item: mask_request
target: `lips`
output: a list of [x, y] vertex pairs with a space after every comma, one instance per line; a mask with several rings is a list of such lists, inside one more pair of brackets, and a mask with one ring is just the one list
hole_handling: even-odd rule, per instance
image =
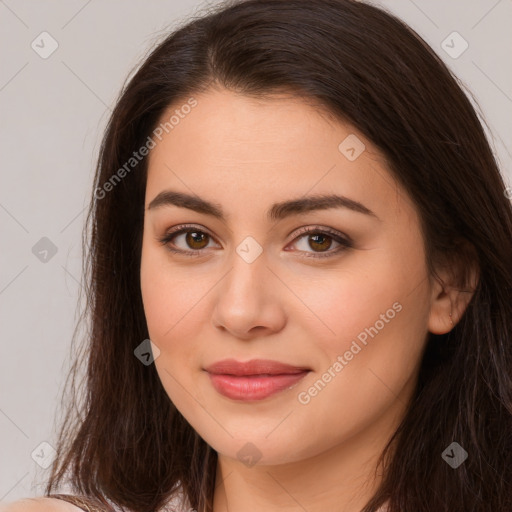
[[271, 360], [253, 360], [246, 362], [240, 362], [233, 359], [228, 359], [212, 364], [206, 368], [213, 386], [219, 393], [231, 399], [247, 401], [260, 400], [276, 393], [292, 387], [306, 375], [310, 372], [310, 368], [294, 366]]

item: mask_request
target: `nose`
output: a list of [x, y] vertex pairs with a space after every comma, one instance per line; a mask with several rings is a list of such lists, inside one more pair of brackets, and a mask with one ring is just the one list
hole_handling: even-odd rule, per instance
[[216, 294], [212, 320], [214, 327], [227, 332], [239, 339], [248, 340], [276, 333], [283, 329], [286, 322], [286, 314], [283, 295], [285, 288], [268, 265], [268, 261], [263, 251], [252, 263], [246, 260], [238, 254], [234, 252], [231, 268], [215, 288]]

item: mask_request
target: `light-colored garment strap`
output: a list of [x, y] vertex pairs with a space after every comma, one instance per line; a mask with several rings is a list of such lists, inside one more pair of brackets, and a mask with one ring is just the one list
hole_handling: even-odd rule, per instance
[[53, 494], [45, 497], [60, 499], [69, 502], [87, 512], [106, 512], [106, 509], [104, 508], [94, 500], [90, 498], [83, 496], [78, 496], [66, 494]]

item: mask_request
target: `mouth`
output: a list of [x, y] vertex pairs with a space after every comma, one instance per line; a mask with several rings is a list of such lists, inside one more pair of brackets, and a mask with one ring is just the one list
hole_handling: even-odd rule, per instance
[[215, 390], [224, 396], [233, 400], [246, 401], [254, 401], [263, 399], [292, 387], [305, 377], [312, 370], [305, 367], [294, 366], [271, 360], [253, 360], [246, 362], [241, 362], [231, 359], [217, 362], [205, 369]]

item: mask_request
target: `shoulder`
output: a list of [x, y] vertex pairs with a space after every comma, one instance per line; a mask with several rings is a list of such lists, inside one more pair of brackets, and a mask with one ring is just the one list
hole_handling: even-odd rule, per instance
[[10, 503], [0, 504], [0, 512], [83, 512], [82, 510], [68, 502], [60, 499], [43, 497], [37, 498], [26, 498]]

